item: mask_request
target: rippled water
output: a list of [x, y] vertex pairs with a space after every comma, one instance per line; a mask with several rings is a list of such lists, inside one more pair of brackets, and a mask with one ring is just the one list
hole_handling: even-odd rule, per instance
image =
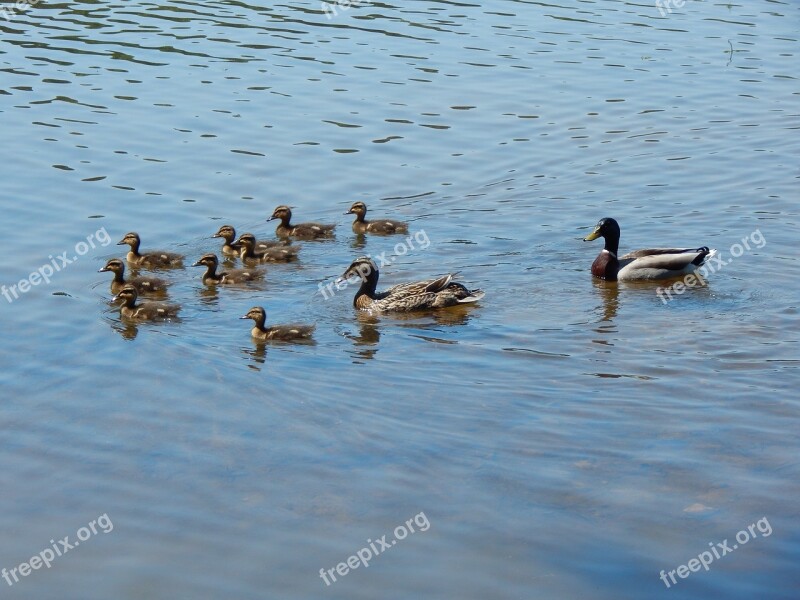
[[[1, 296], [2, 423], [0, 568], [12, 569], [105, 513], [114, 526], [2, 590], [15, 598], [673, 598], [797, 598], [798, 514], [798, 253], [799, 6], [788, 2], [711, 3], [687, 0], [681, 9], [623, 2], [380, 3], [260, 5], [242, 3], [40, 2], [26, 10], [0, 5], [0, 104], [4, 136], [1, 162], [0, 283], [11, 286], [62, 255], [73, 261], [11, 302]], [[336, 241], [304, 244], [299, 264], [268, 266], [265, 283], [247, 288], [205, 291], [196, 268], [165, 273], [182, 316], [176, 323], [132, 326], [120, 322], [100, 266], [123, 251], [113, 244], [131, 229], [143, 235], [143, 247], [183, 252], [191, 261], [219, 245], [208, 237], [224, 222], [269, 238], [274, 224], [264, 222], [280, 202], [293, 205], [297, 219], [339, 223]], [[604, 215], [622, 223], [622, 250], [655, 245], [715, 246], [727, 262], [707, 282], [664, 304], [652, 285], [596, 283], [588, 270], [601, 244], [580, 241]], [[359, 255], [385, 253], [393, 261], [381, 271], [383, 286], [458, 270], [464, 282], [488, 293], [479, 305], [433, 315], [363, 319], [352, 311], [352, 288], [326, 300], [319, 290]], [[316, 323], [315, 344], [255, 346], [240, 315], [262, 303], [273, 321]], [[355, 199], [369, 203], [370, 215], [407, 219], [419, 242], [401, 256], [404, 237], [357, 239], [343, 213]], [[765, 518], [748, 543], [667, 588], [658, 577]], [[327, 587], [320, 575], [417, 516], [417, 531]]]

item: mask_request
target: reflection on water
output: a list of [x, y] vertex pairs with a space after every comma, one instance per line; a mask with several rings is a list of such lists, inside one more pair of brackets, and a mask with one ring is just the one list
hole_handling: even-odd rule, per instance
[[[723, 539], [764, 514], [775, 524], [776, 535], [668, 591], [680, 598], [787, 597], [796, 579], [796, 434], [798, 278], [796, 145], [800, 5], [756, 0], [741, 5], [688, 2], [664, 16], [652, 2], [352, 3], [329, 18], [316, 0], [266, 5], [231, 2], [153, 4], [130, 2], [39, 3], [0, 19], [0, 110], [4, 118], [0, 285], [14, 285], [102, 224], [112, 237], [138, 230], [148, 243], [195, 259], [220, 247], [210, 235], [222, 222], [273, 240], [272, 208], [285, 202], [301, 220], [337, 223], [337, 240], [304, 245], [296, 264], [264, 266], [265, 281], [248, 286], [204, 287], [198, 270], [169, 270], [169, 299], [183, 306], [180, 323], [124, 323], [97, 269], [122, 249], [98, 248], [12, 304], [0, 298], [3, 448], [0, 565], [19, 565], [46, 541], [86, 521], [84, 513], [111, 515], [117, 527], [66, 562], [21, 580], [25, 597], [49, 599], [70, 588], [82, 598], [408, 598], [607, 598], [656, 598], [661, 568], [682, 564], [710, 540]], [[352, 289], [324, 298], [318, 285], [335, 280], [358, 255], [379, 256], [402, 240], [353, 235], [346, 209], [357, 199], [426, 233], [430, 245], [417, 244], [381, 270], [381, 287], [458, 271], [464, 284], [488, 292], [480, 304], [421, 314], [366, 317], [352, 309]], [[729, 247], [758, 228], [770, 243], [664, 305], [653, 286], [593, 281], [588, 270], [597, 253], [575, 238], [602, 215], [625, 222], [625, 244], [634, 249], [662, 240]], [[423, 509], [432, 529], [327, 588], [316, 575]], [[265, 306], [277, 322], [316, 323], [315, 344], [259, 344], [239, 318], [253, 305]], [[242, 266], [228, 257], [220, 269]]]

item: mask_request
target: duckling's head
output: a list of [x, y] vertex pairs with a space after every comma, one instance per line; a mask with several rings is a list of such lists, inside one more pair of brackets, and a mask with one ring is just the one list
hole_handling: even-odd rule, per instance
[[239, 239], [237, 240], [237, 244], [241, 244], [243, 246], [248, 250], [254, 248], [256, 243], [256, 237], [251, 233], [245, 233], [240, 235]]
[[218, 267], [218, 260], [217, 256], [213, 253], [207, 253], [195, 262], [192, 266]]
[[367, 207], [365, 203], [359, 201], [355, 202], [345, 214], [354, 214], [361, 218], [365, 216], [367, 211]]
[[585, 237], [583, 241], [591, 241], [601, 237], [605, 238], [607, 240], [619, 240], [620, 234], [620, 229], [616, 220], [612, 218], [603, 218], [596, 225], [592, 233]]
[[291, 208], [285, 205], [281, 205], [276, 207], [272, 215], [267, 221], [271, 221], [276, 219], [280, 219], [284, 224], [290, 221], [292, 214]]
[[224, 225], [219, 228], [217, 233], [212, 236], [212, 238], [223, 238], [229, 244], [235, 237], [235, 230], [233, 226], [229, 225]]
[[351, 263], [351, 264], [341, 277], [340, 280], [347, 280], [357, 275], [362, 281], [365, 281], [372, 275], [378, 276], [378, 269], [375, 263], [368, 257], [359, 257]]
[[132, 247], [140, 245], [140, 239], [139, 235], [135, 232], [128, 232], [116, 245], [128, 245]]
[[103, 268], [99, 269], [98, 272], [113, 272], [116, 274], [123, 275], [125, 268], [123, 261], [117, 258], [113, 258], [108, 260], [106, 264]]
[[124, 304], [131, 306], [135, 304], [138, 294], [136, 288], [131, 284], [126, 284], [120, 291], [117, 295], [113, 297], [113, 301], [119, 300], [123, 300]]
[[246, 314], [239, 319], [251, 319], [257, 322], [263, 323], [266, 319], [266, 310], [262, 307], [257, 306], [252, 308]]

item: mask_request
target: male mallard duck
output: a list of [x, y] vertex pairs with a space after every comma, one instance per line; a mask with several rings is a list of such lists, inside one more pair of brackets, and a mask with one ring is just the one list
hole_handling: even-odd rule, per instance
[[716, 254], [716, 250], [705, 247], [686, 249], [660, 248], [636, 250], [618, 258], [617, 256], [620, 234], [619, 224], [612, 218], [602, 218], [591, 233], [583, 241], [591, 241], [603, 236], [605, 240], [605, 246], [593, 263], [591, 271], [594, 276], [605, 280], [614, 281], [658, 280], [678, 277], [692, 272], [705, 263], [706, 259]]
[[127, 255], [127, 260], [131, 265], [147, 267], [182, 267], [183, 256], [174, 253], [158, 251], [151, 252], [143, 254], [139, 253], [140, 239], [138, 234], [134, 232], [129, 232], [116, 245], [122, 245], [126, 244], [130, 246], [130, 250]]
[[123, 260], [116, 258], [109, 259], [105, 266], [97, 271], [100, 272], [114, 272], [114, 277], [111, 283], [111, 293], [116, 294], [128, 283], [134, 285], [139, 294], [161, 294], [165, 293], [168, 284], [165, 280], [157, 278], [140, 276], [124, 279], [125, 266]]
[[355, 260], [339, 279], [346, 280], [353, 276], [358, 276], [363, 281], [354, 298], [354, 308], [367, 311], [394, 311], [403, 312], [421, 309], [441, 308], [476, 302], [485, 296], [482, 290], [469, 290], [463, 285], [453, 281], [454, 274], [449, 274], [437, 279], [396, 285], [380, 293], [375, 292], [379, 276], [378, 268], [369, 257], [362, 257]]
[[282, 205], [276, 208], [268, 221], [280, 219], [281, 223], [276, 229], [276, 234], [280, 237], [297, 237], [303, 239], [313, 239], [331, 237], [333, 236], [335, 225], [327, 225], [315, 223], [304, 223], [296, 225], [290, 225], [292, 214], [291, 210], [288, 206]]
[[212, 253], [207, 253], [191, 266], [206, 266], [206, 271], [201, 278], [204, 284], [238, 284], [253, 281], [262, 277], [264, 274], [254, 269], [237, 269], [216, 273], [219, 263], [217, 256]]
[[278, 246], [269, 248], [257, 249], [255, 236], [250, 233], [245, 233], [240, 236], [236, 243], [240, 249], [240, 256], [244, 262], [254, 262], [258, 263], [269, 262], [288, 262], [296, 259], [299, 250], [299, 246]]
[[[224, 238], [224, 243], [222, 249], [223, 254], [240, 256], [240, 243], [234, 241], [236, 237], [236, 233], [234, 227], [230, 225], [224, 225], [219, 228], [219, 231], [211, 237], [216, 238]], [[258, 240], [255, 245], [256, 251], [279, 246], [287, 245], [287, 241], [283, 240], [277, 241], [272, 241]]]
[[162, 320], [177, 316], [180, 309], [179, 305], [168, 304], [160, 302], [149, 302], [138, 304], [136, 303], [138, 295], [136, 288], [130, 284], [126, 284], [112, 300], [123, 299], [120, 309], [121, 316], [129, 319], [142, 320]]
[[269, 327], [265, 327], [266, 315], [265, 309], [261, 307], [253, 307], [240, 319], [251, 319], [255, 321], [255, 325], [251, 330], [251, 334], [254, 339], [261, 340], [275, 340], [286, 341], [307, 339], [311, 338], [313, 332], [315, 327], [306, 325], [278, 325]]
[[367, 211], [366, 203], [358, 201], [353, 204], [345, 214], [355, 214], [356, 218], [352, 225], [353, 231], [358, 234], [368, 233], [384, 234], [407, 233], [408, 229], [407, 223], [395, 220], [383, 219], [375, 221], [366, 221], [365, 218]]

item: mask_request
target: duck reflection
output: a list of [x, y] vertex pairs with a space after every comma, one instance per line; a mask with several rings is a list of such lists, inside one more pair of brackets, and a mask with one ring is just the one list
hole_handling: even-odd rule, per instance
[[353, 342], [354, 348], [350, 353], [354, 358], [354, 363], [359, 361], [373, 359], [378, 350], [377, 346], [380, 339], [380, 331], [378, 326], [380, 322], [379, 317], [366, 313], [359, 312], [356, 316], [358, 328], [358, 335], [354, 335], [349, 333], [343, 335]]
[[602, 302], [598, 309], [602, 314], [601, 322], [608, 321], [612, 321], [616, 318], [619, 305], [619, 284], [614, 281], [609, 281], [593, 278], [592, 283], [600, 297]]

